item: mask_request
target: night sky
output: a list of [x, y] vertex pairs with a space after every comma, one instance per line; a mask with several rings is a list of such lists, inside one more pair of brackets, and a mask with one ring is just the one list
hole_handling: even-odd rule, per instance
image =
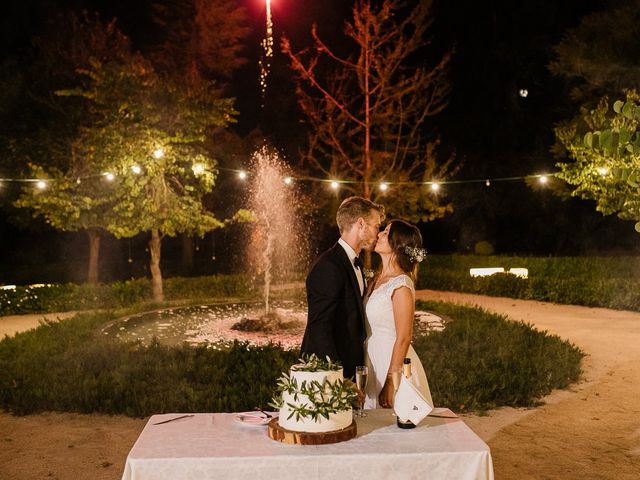
[[[563, 79], [552, 76], [546, 67], [553, 58], [552, 48], [569, 28], [576, 26], [584, 15], [605, 8], [606, 2], [594, 0], [487, 1], [459, 0], [435, 0], [433, 9], [432, 50], [435, 54], [454, 49], [450, 73], [452, 92], [448, 109], [431, 123], [441, 135], [443, 152], [453, 152], [465, 164], [455, 179], [478, 179], [517, 176], [554, 171], [555, 158], [548, 152], [553, 142], [553, 125], [575, 112], [577, 106], [569, 100], [569, 84]], [[422, 226], [427, 248], [433, 253], [472, 252], [477, 241], [486, 240], [495, 245], [497, 253], [550, 255], [639, 254], [633, 223], [600, 216], [592, 203], [577, 199], [561, 199], [548, 190], [531, 188], [523, 182], [493, 183], [488, 187], [483, 184], [446, 185], [446, 196], [453, 201], [456, 212], [444, 219]], [[258, 69], [259, 43], [264, 33], [265, 10], [263, 0], [240, 0], [248, 11], [252, 30], [245, 53], [249, 62], [234, 75], [232, 90], [240, 116], [236, 130], [243, 135], [258, 127], [289, 158], [294, 158], [297, 147], [305, 140], [304, 130], [298, 128], [300, 115], [296, 108], [292, 78], [283, 55], [277, 47], [265, 110], [259, 109]], [[156, 32], [149, 16], [151, 0], [83, 0], [59, 1], [26, 0], [2, 3], [2, 61], [19, 58], [48, 17], [68, 8], [96, 10], [106, 18], [116, 17], [123, 32], [130, 37], [135, 48], [143, 50], [155, 41]], [[311, 23], [318, 22], [321, 36], [332, 46], [344, 49], [341, 34], [343, 20], [349, 15], [352, 2], [344, 0], [272, 0], [276, 47], [284, 32], [298, 49], [307, 45]], [[0, 216], [0, 274], [8, 270], [3, 264], [43, 262], [86, 248], [84, 237], [47, 231], [40, 226], [16, 226]], [[39, 251], [44, 240], [52, 245], [50, 257]], [[113, 247], [113, 255], [122, 254], [123, 246]], [[520, 88], [529, 91], [526, 99], [519, 95]]]

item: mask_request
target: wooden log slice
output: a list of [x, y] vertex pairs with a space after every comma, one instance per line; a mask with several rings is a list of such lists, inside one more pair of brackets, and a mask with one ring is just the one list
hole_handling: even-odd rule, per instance
[[273, 418], [268, 425], [268, 436], [272, 439], [287, 444], [311, 445], [315, 445], [336, 443], [349, 440], [355, 437], [357, 433], [357, 428], [355, 420], [347, 427], [341, 430], [326, 432], [299, 432], [286, 429], [280, 426], [278, 422], [278, 418]]

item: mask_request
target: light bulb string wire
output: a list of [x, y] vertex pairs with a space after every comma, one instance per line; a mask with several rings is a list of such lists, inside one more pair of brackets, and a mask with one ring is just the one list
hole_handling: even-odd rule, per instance
[[[493, 182], [509, 182], [520, 181], [530, 179], [540, 179], [553, 177], [557, 176], [559, 172], [552, 172], [541, 174], [532, 174], [521, 176], [499, 177], [489, 177], [473, 179], [462, 179], [440, 180], [436, 179], [429, 181], [396, 181], [388, 180], [370, 181], [369, 185], [383, 185], [387, 186], [400, 185], [448, 185], [461, 184], [484, 183], [488, 185]], [[302, 181], [344, 184], [361, 184], [362, 180], [329, 179], [310, 176], [304, 176], [288, 175], [286, 178], [292, 181]], [[0, 177], [0, 182], [30, 183], [47, 182], [56, 182], [57, 178], [16, 178]], [[98, 174], [68, 177], [79, 181], [99, 178], [111, 175], [117, 177], [123, 175], [107, 172]], [[244, 178], [251, 175], [250, 171], [240, 169], [223, 167], [216, 167], [215, 170], [228, 172], [240, 175]]]

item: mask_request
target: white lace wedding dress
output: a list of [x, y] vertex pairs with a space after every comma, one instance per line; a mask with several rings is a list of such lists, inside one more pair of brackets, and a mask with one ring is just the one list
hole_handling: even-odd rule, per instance
[[[409, 287], [415, 301], [415, 290], [412, 280], [406, 275], [402, 274], [391, 279], [374, 290], [366, 301], [366, 322], [367, 338], [365, 344], [366, 357], [365, 361], [369, 371], [368, 380], [365, 390], [365, 408], [378, 408], [378, 396], [385, 383], [391, 359], [394, 343], [396, 339], [396, 331], [393, 313], [392, 294], [399, 287]], [[419, 358], [412, 346], [408, 348], [407, 357], [411, 358], [412, 370], [412, 381], [433, 407], [433, 403], [425, 371]]]

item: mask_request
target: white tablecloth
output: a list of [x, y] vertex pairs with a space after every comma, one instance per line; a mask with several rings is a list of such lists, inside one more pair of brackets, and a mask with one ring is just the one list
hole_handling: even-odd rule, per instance
[[385, 480], [392, 479], [464, 479], [493, 480], [492, 462], [488, 446], [459, 419], [451, 419], [427, 417], [417, 428], [410, 430], [399, 429], [390, 410], [372, 410], [365, 419], [357, 419], [358, 436], [352, 440], [334, 444], [314, 446], [287, 445], [267, 438], [267, 427], [240, 423], [233, 414], [200, 414], [159, 425], [152, 424], [181, 414], [158, 415], [151, 417], [129, 454], [125, 466], [123, 480], [152, 480], [267, 479], [271, 480], [304, 479], [340, 480], [349, 479]]

